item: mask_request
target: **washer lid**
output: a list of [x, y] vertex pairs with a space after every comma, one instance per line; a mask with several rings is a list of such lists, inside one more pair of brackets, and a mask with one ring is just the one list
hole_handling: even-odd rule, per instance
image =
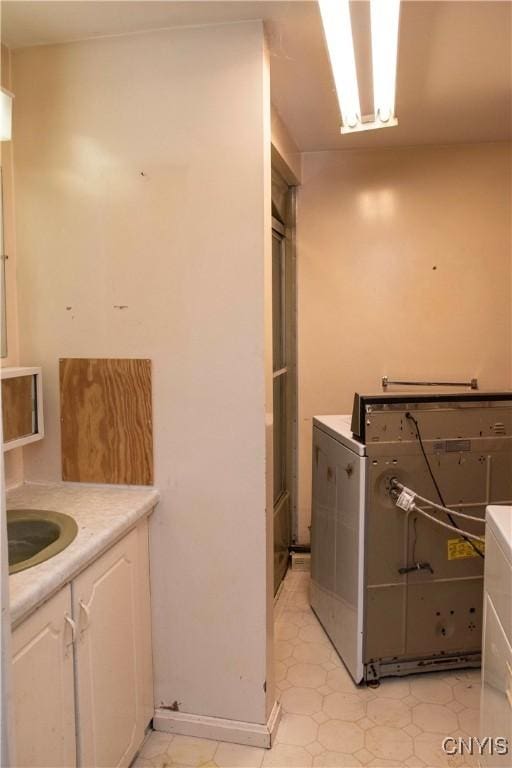
[[360, 456], [364, 456], [366, 452], [365, 446], [353, 436], [350, 426], [351, 415], [322, 415], [313, 417], [313, 424], [350, 449]]
[[509, 562], [512, 564], [512, 506], [504, 506], [492, 505], [487, 507], [486, 514], [486, 518], [487, 524], [492, 530], [504, 552]]

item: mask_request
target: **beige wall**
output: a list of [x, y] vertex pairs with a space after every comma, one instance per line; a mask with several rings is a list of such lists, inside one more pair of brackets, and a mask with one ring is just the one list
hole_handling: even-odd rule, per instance
[[301, 155], [285, 124], [276, 109], [272, 105], [271, 114], [271, 132], [272, 154], [272, 165], [291, 186], [300, 183], [302, 174], [301, 165]]
[[388, 150], [310, 153], [303, 156], [303, 182], [298, 195], [298, 289], [299, 451], [299, 530], [301, 542], [309, 541], [311, 478], [311, 421], [314, 414], [350, 413], [354, 391], [379, 391], [381, 377], [463, 379], [478, 376], [482, 388], [511, 387], [511, 152], [509, 144], [476, 145]]
[[[5, 263], [7, 330], [7, 356], [0, 361], [0, 367], [15, 366], [19, 364], [18, 322], [16, 280], [16, 250], [14, 224], [14, 194], [12, 142], [0, 142], [0, 160], [2, 169], [3, 197], [4, 248], [8, 258]], [[22, 482], [23, 476], [23, 449], [12, 449], [4, 454], [6, 487], [10, 488]], [[0, 72], [2, 86], [12, 92], [11, 71], [11, 51], [2, 44]]]
[[153, 360], [155, 480], [163, 498], [152, 520], [151, 556], [156, 704], [170, 706], [177, 700], [181, 711], [263, 724], [272, 705], [271, 662], [271, 519], [267, 525], [265, 467], [271, 464], [271, 369], [268, 289], [270, 284], [270, 114], [268, 70], [261, 22], [168, 31], [15, 51], [13, 58], [16, 107], [14, 130], [19, 278], [21, 363], [44, 366], [46, 439], [25, 449], [26, 477], [34, 481], [60, 479], [58, 358], [69, 356], [142, 356]]

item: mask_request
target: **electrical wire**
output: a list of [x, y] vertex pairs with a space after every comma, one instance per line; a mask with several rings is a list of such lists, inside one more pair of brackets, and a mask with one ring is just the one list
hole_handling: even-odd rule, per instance
[[[425, 450], [418, 421], [416, 419], [410, 412], [406, 412], [406, 418], [412, 421], [415, 425], [416, 433], [423, 456], [431, 478], [442, 505], [446, 508], [446, 504], [433, 472]], [[484, 553], [480, 550], [468, 536], [464, 535], [464, 532], [460, 529], [452, 515], [451, 512], [446, 512], [447, 515], [453, 528], [460, 531], [463, 539], [471, 546], [478, 556], [484, 559], [485, 557]], [[437, 520], [426, 513], [422, 513], [434, 520]]]
[[431, 515], [414, 503], [411, 506], [411, 510], [422, 515], [438, 525], [452, 531], [460, 533], [466, 541], [473, 545], [473, 540], [477, 541], [484, 544], [486, 540], [482, 537], [463, 530], [459, 527], [448, 524]]
[[[485, 524], [485, 519], [483, 518], [470, 515], [449, 508], [436, 503], [429, 499], [424, 497], [408, 488], [406, 489], [415, 495], [414, 496], [428, 506], [439, 511], [443, 512], [448, 515], [452, 515], [475, 522], [482, 524]], [[394, 477], [392, 481], [393, 488], [394, 487], [401, 491], [407, 488]]]

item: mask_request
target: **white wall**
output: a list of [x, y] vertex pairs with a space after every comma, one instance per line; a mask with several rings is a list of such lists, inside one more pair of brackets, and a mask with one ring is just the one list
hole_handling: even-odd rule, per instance
[[264, 724], [274, 699], [271, 677], [272, 590], [270, 557], [272, 509], [267, 521], [266, 462], [271, 468], [271, 416], [270, 300], [270, 114], [268, 70], [261, 22], [176, 30], [15, 51], [13, 58], [16, 107], [14, 123], [19, 284], [21, 362], [44, 366], [46, 440], [25, 450], [26, 478], [33, 480], [60, 480], [58, 358], [69, 356], [149, 357], [153, 362], [155, 482], [163, 497], [152, 522], [151, 556], [156, 706], [178, 703], [180, 711]]
[[309, 541], [311, 481], [311, 425], [313, 414], [351, 413], [354, 391], [378, 392], [383, 374], [396, 378], [465, 380], [477, 375], [482, 389], [511, 387], [511, 265], [512, 243], [511, 216], [511, 149], [508, 143], [385, 150], [306, 153], [303, 157], [302, 182], [298, 195], [298, 360], [299, 382], [299, 530], [301, 543]]
[[[0, 142], [0, 153], [2, 173], [3, 202], [4, 251], [8, 256], [5, 265], [6, 307], [7, 319], [7, 357], [0, 359], [0, 367], [18, 366], [19, 361], [18, 320], [16, 280], [17, 265], [14, 225], [14, 193], [12, 141]], [[23, 449], [17, 448], [4, 453], [5, 467], [5, 482], [6, 488], [14, 487], [23, 481]], [[11, 73], [11, 58], [9, 49], [1, 44], [1, 58], [0, 73], [2, 86], [12, 92]]]

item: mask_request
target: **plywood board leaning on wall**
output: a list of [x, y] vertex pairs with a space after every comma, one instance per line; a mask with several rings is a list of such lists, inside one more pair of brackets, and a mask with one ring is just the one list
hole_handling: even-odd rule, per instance
[[62, 477], [65, 481], [149, 485], [153, 483], [153, 453], [151, 375], [151, 361], [142, 359], [107, 359], [69, 358], [60, 360], [60, 398]]

